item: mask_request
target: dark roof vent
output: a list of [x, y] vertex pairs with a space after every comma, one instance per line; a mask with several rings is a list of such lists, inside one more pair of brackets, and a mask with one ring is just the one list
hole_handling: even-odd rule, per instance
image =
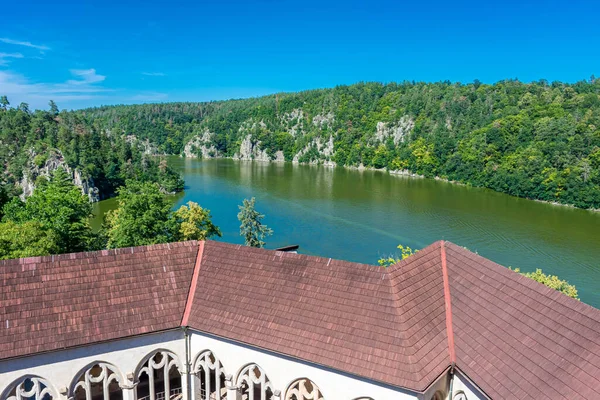
[[277, 251], [288, 252], [293, 253], [297, 253], [298, 249], [299, 249], [299, 245], [290, 245], [286, 246], [274, 249]]

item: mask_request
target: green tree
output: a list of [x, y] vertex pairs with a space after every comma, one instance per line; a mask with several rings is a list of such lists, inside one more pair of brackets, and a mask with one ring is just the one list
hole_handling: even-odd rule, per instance
[[24, 113], [28, 114], [30, 113], [29, 104], [24, 102], [21, 102], [18, 107], [18, 110]]
[[117, 198], [118, 208], [107, 213], [105, 224], [108, 248], [117, 248], [169, 242], [173, 228], [173, 224], [170, 220], [170, 206], [161, 192], [158, 184], [146, 182], [128, 181], [125, 186], [119, 189]]
[[53, 254], [60, 252], [60, 248], [58, 244], [58, 237], [54, 231], [44, 228], [40, 222], [36, 221], [29, 221], [19, 224], [13, 221], [0, 223], [0, 259], [6, 259], [39, 256]]
[[2, 220], [4, 214], [3, 209], [5, 204], [9, 201], [9, 197], [5, 186], [0, 184], [0, 220]]
[[0, 108], [1, 106], [3, 110], [7, 110], [10, 104], [6, 95], [4, 95], [0, 97]]
[[49, 103], [49, 111], [51, 115], [55, 116], [59, 114], [59, 110], [57, 105], [56, 104], [53, 100], [50, 100]]
[[190, 202], [182, 206], [172, 214], [175, 219], [176, 228], [175, 237], [176, 241], [197, 240], [204, 240], [214, 236], [222, 237], [220, 229], [212, 223], [210, 210], [203, 208], [195, 202]]
[[15, 197], [4, 207], [4, 220], [19, 223], [30, 221], [39, 222], [44, 229], [52, 231], [56, 236], [56, 242], [59, 253], [83, 251], [89, 250], [95, 241], [95, 236], [88, 221], [92, 214], [92, 208], [88, 198], [82, 194], [81, 189], [72, 183], [70, 176], [63, 168], [58, 168], [52, 174], [51, 179], [40, 178], [36, 183], [36, 187], [32, 195], [23, 202]]
[[404, 246], [401, 244], [396, 247], [400, 250], [400, 254], [393, 255], [386, 257], [380, 258], [377, 263], [381, 266], [388, 267], [397, 263], [409, 257], [418, 252], [418, 250], [414, 250], [408, 246]]
[[534, 272], [520, 272], [520, 268], [515, 268], [514, 271], [545, 285], [562, 293], [572, 298], [579, 300], [577, 288], [574, 285], [570, 284], [565, 280], [560, 279], [558, 276], [545, 274], [541, 269], [538, 269]]
[[[576, 287], [564, 280], [561, 280], [558, 276], [544, 274], [542, 270], [537, 268], [535, 272], [522, 273], [519, 268], [513, 269], [509, 267], [512, 270], [547, 286], [575, 299], [579, 300]], [[400, 255], [395, 255], [378, 259], [378, 264], [381, 266], [388, 267], [397, 263], [409, 257], [418, 252], [418, 250], [414, 250], [407, 246], [399, 245], [397, 248], [401, 251]]]
[[238, 218], [241, 223], [240, 228], [240, 235], [244, 237], [246, 246], [257, 247], [261, 248], [265, 246], [264, 238], [273, 234], [273, 230], [269, 228], [261, 222], [265, 215], [259, 213], [255, 208], [255, 199], [253, 196], [250, 200], [246, 199], [243, 200], [243, 205], [239, 206], [240, 211], [238, 214]]

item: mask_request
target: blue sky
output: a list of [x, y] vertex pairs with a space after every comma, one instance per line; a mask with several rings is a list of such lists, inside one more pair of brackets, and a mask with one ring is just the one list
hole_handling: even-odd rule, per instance
[[283, 91], [293, 91], [366, 81], [453, 81], [470, 82], [475, 79], [490, 83], [507, 78], [518, 78], [523, 81], [546, 79], [572, 82], [600, 74], [600, 26], [596, 1], [545, 1], [541, 0], [501, 1], [335, 1], [191, 1], [113, 0], [35, 1], [8, 1], [3, 3], [0, 13], [0, 95], [6, 94], [13, 105], [25, 100], [34, 108], [47, 108], [48, 99], [54, 99], [61, 108], [77, 108], [105, 104], [175, 101], [201, 101], [254, 96]]

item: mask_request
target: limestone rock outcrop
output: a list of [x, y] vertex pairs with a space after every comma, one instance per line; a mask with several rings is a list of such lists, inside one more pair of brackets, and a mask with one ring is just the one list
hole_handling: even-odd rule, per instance
[[52, 172], [59, 168], [64, 169], [71, 177], [75, 185], [81, 188], [83, 194], [87, 195], [91, 202], [95, 202], [100, 200], [100, 196], [99, 189], [95, 186], [92, 178], [84, 178], [81, 172], [77, 169], [73, 169], [69, 167], [60, 151], [56, 150], [51, 151], [42, 166], [35, 165], [34, 161], [36, 154], [33, 150], [29, 150], [29, 160], [18, 185], [21, 187], [23, 192], [20, 197], [23, 200], [32, 194], [35, 189], [35, 183], [38, 177], [43, 176], [49, 178], [52, 174]]
[[409, 133], [413, 130], [414, 126], [414, 122], [409, 116], [404, 116], [398, 121], [394, 123], [390, 123], [378, 122], [376, 128], [375, 139], [380, 142], [384, 142], [390, 137], [392, 138], [395, 145], [405, 141]]

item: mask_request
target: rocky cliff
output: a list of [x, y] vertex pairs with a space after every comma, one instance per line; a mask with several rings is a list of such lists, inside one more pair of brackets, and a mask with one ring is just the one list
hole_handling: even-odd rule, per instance
[[184, 150], [184, 157], [195, 158], [199, 157], [204, 158], [209, 158], [218, 157], [222, 156], [217, 149], [211, 142], [214, 135], [215, 134], [206, 129], [202, 134], [194, 137], [185, 145]]
[[[280, 162], [285, 161], [284, 149], [289, 161], [296, 163], [321, 164], [335, 167], [336, 145], [336, 140], [340, 140], [340, 128], [334, 128], [336, 117], [333, 112], [321, 112], [309, 116], [307, 112], [300, 108], [295, 108], [289, 112], [281, 113], [275, 121], [266, 122], [255, 118], [249, 118], [238, 124], [236, 135], [239, 145], [227, 150], [226, 154], [219, 153], [214, 146], [214, 139], [218, 132], [214, 133], [207, 130], [188, 141], [183, 152], [184, 156], [209, 158], [216, 157], [229, 157], [240, 160], [251, 160], [267, 162], [273, 161]], [[405, 142], [414, 128], [415, 122], [410, 116], [403, 116], [399, 120], [390, 122], [378, 122], [373, 133], [365, 138], [363, 146], [375, 148], [391, 139], [395, 146]], [[232, 140], [230, 135], [227, 140]]]
[[91, 178], [84, 178], [79, 170], [70, 168], [65, 161], [61, 152], [57, 150], [53, 150], [47, 156], [44, 162], [40, 165], [36, 165], [35, 161], [41, 162], [33, 150], [29, 150], [29, 160], [25, 169], [19, 185], [23, 192], [21, 196], [23, 200], [32, 194], [35, 189], [35, 183], [39, 176], [50, 177], [53, 171], [59, 168], [64, 169], [72, 178], [74, 184], [81, 188], [83, 194], [87, 195], [91, 202], [100, 201], [100, 196], [99, 191]]
[[408, 134], [413, 130], [414, 126], [414, 120], [407, 116], [403, 116], [399, 121], [391, 123], [378, 122], [376, 128], [375, 139], [380, 142], [385, 142], [388, 138], [392, 137], [394, 145], [398, 145], [400, 142], [404, 142]]

